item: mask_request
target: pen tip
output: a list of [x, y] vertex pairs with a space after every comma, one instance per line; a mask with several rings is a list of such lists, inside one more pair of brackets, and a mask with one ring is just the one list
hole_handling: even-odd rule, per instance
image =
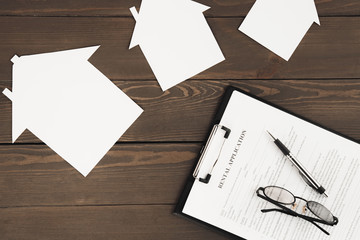
[[327, 197], [329, 196], [324, 192], [323, 194]]
[[275, 140], [276, 140], [274, 136], [268, 131], [266, 130], [271, 137]]

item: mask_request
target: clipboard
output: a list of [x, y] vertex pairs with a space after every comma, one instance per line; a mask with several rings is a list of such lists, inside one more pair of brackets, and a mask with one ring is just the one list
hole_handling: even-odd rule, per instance
[[183, 217], [195, 223], [199, 224], [231, 239], [247, 240], [241, 237], [223, 229], [191, 216], [183, 212], [184, 207], [195, 181], [198, 181], [207, 184], [211, 181], [211, 176], [213, 168], [217, 166], [218, 156], [208, 167], [208, 168], [202, 176], [199, 176], [199, 169], [201, 169], [204, 163], [204, 157], [208, 151], [214, 138], [218, 138], [221, 143], [218, 151], [222, 152], [222, 148], [225, 143], [227, 138], [231, 133], [231, 129], [226, 126], [219, 125], [233, 92], [236, 91], [277, 109], [281, 111], [289, 114], [297, 118], [335, 134], [341, 137], [356, 143], [360, 143], [358, 141], [342, 134], [303, 117], [265, 100], [238, 88], [230, 86], [225, 91], [223, 98], [213, 119], [212, 124], [210, 127], [207, 140], [198, 155], [197, 160], [194, 165], [191, 172], [186, 181], [185, 185], [176, 205], [173, 213], [177, 216]]

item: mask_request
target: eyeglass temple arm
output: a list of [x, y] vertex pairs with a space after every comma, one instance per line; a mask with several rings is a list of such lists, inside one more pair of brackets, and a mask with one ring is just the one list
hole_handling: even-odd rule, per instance
[[265, 213], [274, 211], [279, 212], [290, 215], [297, 217], [299, 217], [312, 223], [313, 224], [326, 234], [329, 235], [330, 235], [327, 231], [320, 226], [311, 219], [311, 220], [305, 216], [303, 216], [291, 211], [287, 211], [282, 209], [278, 209], [272, 208], [274, 209], [262, 209], [261, 212]]
[[281, 208], [279, 209], [275, 208], [271, 209], [263, 209], [260, 211], [264, 213], [274, 211], [285, 213], [293, 216], [297, 216], [296, 212], [292, 211], [291, 210], [280, 205], [270, 199], [268, 199], [259, 192], [264, 190], [265, 189], [260, 187], [256, 192], [258, 196], [259, 197], [265, 200], [274, 204], [279, 207]]
[[256, 192], [256, 193], [258, 196], [263, 198], [262, 194], [260, 194], [260, 191], [263, 191], [264, 193], [264, 188], [263, 187], [259, 187]]
[[271, 208], [273, 209], [262, 209], [261, 212], [265, 213], [274, 211], [283, 213], [294, 216], [297, 216], [297, 214], [290, 211], [288, 211], [281, 209]]
[[330, 235], [329, 232], [328, 232], [323, 228], [317, 224], [317, 223], [312, 220], [308, 220], [304, 218], [303, 217], [304, 216], [299, 215], [300, 218], [303, 218], [303, 219], [308, 221], [315, 225], [315, 226], [325, 233], [325, 234]]

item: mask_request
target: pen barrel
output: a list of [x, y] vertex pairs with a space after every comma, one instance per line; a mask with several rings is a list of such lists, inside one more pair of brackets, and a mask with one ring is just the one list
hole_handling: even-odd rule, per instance
[[293, 156], [289, 149], [278, 139], [276, 139], [270, 134], [274, 140], [274, 142], [277, 146], [282, 152], [293, 164], [298, 169], [300, 174], [308, 185], [310, 186], [316, 191], [321, 194], [325, 193], [325, 189], [321, 186], [304, 166], [297, 160], [295, 156]]
[[325, 192], [325, 189], [321, 186], [304, 166], [297, 160], [295, 156], [294, 156], [289, 152], [286, 156], [295, 166], [299, 171], [302, 176], [307, 183], [318, 192], [321, 193], [321, 194]]

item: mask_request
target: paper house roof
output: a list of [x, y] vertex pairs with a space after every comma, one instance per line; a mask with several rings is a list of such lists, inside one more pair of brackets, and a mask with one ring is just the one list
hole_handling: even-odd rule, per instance
[[314, 0], [257, 0], [240, 26], [239, 30], [284, 59], [289, 61], [289, 59], [310, 27], [314, 22], [320, 25], [320, 24]]
[[6, 88], [3, 93], [12, 101], [13, 124], [12, 129], [12, 141], [15, 142], [25, 129], [29, 130], [81, 173], [86, 176], [141, 113], [142, 109], [129, 98], [106, 77], [88, 62], [89, 57], [96, 51], [99, 46], [56, 52], [32, 55], [13, 58], [13, 83], [12, 92]]
[[134, 6], [131, 10], [136, 22], [129, 48], [139, 45], [160, 85], [163, 91], [207, 69], [224, 60], [224, 57], [203, 14], [209, 7], [190, 0], [143, 0], [138, 14]]
[[[141, 31], [141, 25], [145, 22], [143, 21], [156, 20], [152, 17], [156, 14], [164, 15], [164, 17], [171, 17], [174, 13], [178, 13], [187, 15], [190, 12], [197, 14], [201, 14], [211, 8], [207, 6], [196, 2], [191, 0], [174, 0], [170, 1], [166, 0], [142, 0], [141, 7], [139, 13], [136, 11], [135, 7], [129, 8], [136, 22], [129, 48], [133, 48], [141, 42], [141, 34], [138, 32]], [[139, 15], [141, 15], [144, 19], [141, 21]]]

